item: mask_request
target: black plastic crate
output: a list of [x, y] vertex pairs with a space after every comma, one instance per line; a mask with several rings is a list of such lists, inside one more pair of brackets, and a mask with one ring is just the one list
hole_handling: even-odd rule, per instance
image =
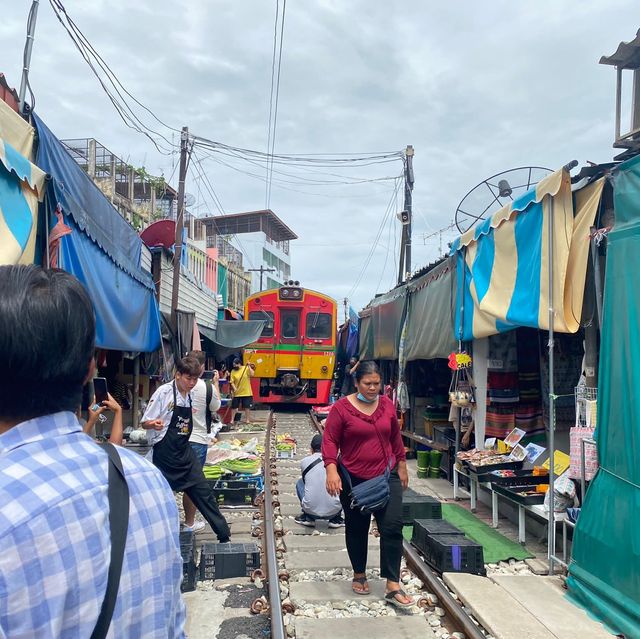
[[427, 537], [434, 535], [464, 535], [464, 533], [448, 522], [442, 519], [420, 519], [414, 521], [411, 543], [424, 553], [427, 542]]
[[220, 544], [212, 543], [202, 545], [200, 564], [200, 580], [221, 579], [248, 576], [256, 569], [260, 567], [260, 553], [256, 544], [252, 543], [246, 544], [232, 543]]
[[406, 526], [412, 524], [415, 519], [442, 519], [442, 512], [441, 503], [433, 497], [415, 494], [403, 495], [402, 514], [403, 522]]
[[448, 572], [461, 572], [485, 575], [483, 551], [482, 546], [471, 540], [461, 535], [435, 535], [427, 537], [424, 552], [425, 560], [441, 573]]
[[183, 563], [183, 580], [181, 586], [181, 592], [189, 592], [195, 590], [197, 579], [197, 573], [195, 559], [195, 552], [196, 548], [195, 541], [195, 532], [184, 531], [179, 533], [180, 539], [180, 547]]
[[216, 480], [209, 480], [212, 486], [218, 505], [245, 505], [252, 506], [259, 491], [257, 481], [235, 480], [227, 480], [220, 479]]
[[195, 562], [192, 558], [192, 560], [187, 562], [183, 562], [183, 580], [181, 586], [181, 592], [190, 592], [196, 590], [197, 576], [197, 571]]

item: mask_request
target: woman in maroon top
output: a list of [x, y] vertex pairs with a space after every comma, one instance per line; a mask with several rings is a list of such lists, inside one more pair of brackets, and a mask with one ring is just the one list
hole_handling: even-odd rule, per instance
[[350, 500], [345, 472], [349, 474], [352, 486], [385, 473], [390, 460], [392, 470], [389, 481], [390, 499], [386, 506], [374, 513], [380, 535], [380, 556], [381, 576], [386, 579], [385, 597], [388, 602], [399, 607], [411, 607], [414, 602], [400, 587], [399, 576], [402, 553], [402, 492], [408, 485], [406, 458], [395, 409], [391, 401], [380, 394], [381, 380], [379, 369], [374, 361], [361, 362], [355, 374], [356, 392], [341, 399], [335, 403], [326, 420], [322, 446], [322, 453], [327, 475], [327, 491], [332, 495], [339, 495], [344, 510], [346, 545], [354, 573], [351, 589], [357, 594], [364, 595], [369, 594], [366, 572], [368, 537], [371, 515], [350, 507]]

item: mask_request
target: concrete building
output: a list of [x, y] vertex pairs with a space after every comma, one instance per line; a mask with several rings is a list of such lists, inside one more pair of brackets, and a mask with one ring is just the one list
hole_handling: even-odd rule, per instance
[[[237, 263], [237, 253], [246, 257], [245, 269], [251, 272], [251, 292], [278, 287], [291, 277], [290, 241], [297, 239], [297, 235], [271, 210], [256, 211], [204, 218], [200, 220], [206, 229], [207, 247], [218, 247], [219, 257], [226, 257], [231, 262]], [[223, 250], [229, 251], [229, 255], [224, 254]]]

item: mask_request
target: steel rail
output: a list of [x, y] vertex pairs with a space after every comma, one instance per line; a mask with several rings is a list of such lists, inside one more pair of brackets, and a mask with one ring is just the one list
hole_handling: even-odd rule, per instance
[[427, 565], [417, 551], [412, 547], [408, 541], [403, 540], [403, 551], [407, 564], [417, 577], [437, 596], [442, 607], [451, 619], [465, 635], [466, 639], [486, 639], [486, 636], [465, 612], [460, 605], [454, 598], [446, 586], [442, 584], [435, 574]]
[[273, 432], [275, 428], [273, 410], [269, 414], [264, 456], [264, 559], [267, 578], [271, 634], [271, 639], [286, 639], [286, 633], [280, 597], [280, 591], [274, 524], [273, 498], [271, 480], [271, 456]]
[[[464, 633], [467, 639], [486, 639], [486, 636], [462, 608], [445, 585], [439, 579], [414, 548], [408, 541], [403, 540], [403, 552], [407, 565], [431, 592], [436, 595], [441, 605], [453, 623], [458, 626], [459, 630]], [[310, 410], [309, 414], [316, 429], [322, 434], [324, 429], [315, 415]]]

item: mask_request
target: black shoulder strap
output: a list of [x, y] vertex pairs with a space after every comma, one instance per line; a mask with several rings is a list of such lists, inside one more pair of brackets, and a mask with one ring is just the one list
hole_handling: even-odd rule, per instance
[[305, 469], [302, 473], [302, 478], [304, 484], [305, 478], [305, 477], [311, 469], [323, 461], [321, 457], [320, 457], [316, 459], [310, 464]]
[[210, 380], [204, 380], [206, 387], [206, 402], [205, 411], [206, 429], [208, 434], [212, 433], [211, 432], [212, 416], [209, 406], [212, 399], [213, 393], [213, 389], [212, 384]]
[[106, 591], [99, 616], [90, 639], [102, 639], [106, 638], [111, 622], [119, 587], [129, 520], [129, 492], [120, 457], [115, 446], [106, 442], [103, 446], [109, 457], [108, 484], [109, 516], [109, 522], [111, 537], [111, 544], [110, 561]]

